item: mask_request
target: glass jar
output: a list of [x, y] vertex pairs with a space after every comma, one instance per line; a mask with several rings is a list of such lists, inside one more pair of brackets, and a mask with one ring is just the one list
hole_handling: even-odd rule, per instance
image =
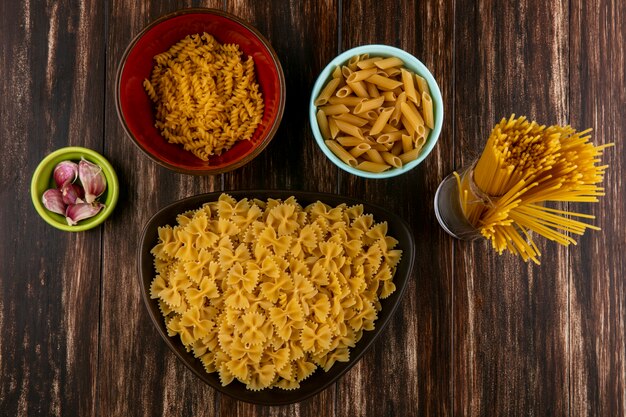
[[[458, 239], [472, 241], [481, 237], [480, 230], [471, 223], [466, 216], [462, 207], [461, 196], [457, 179], [452, 172], [440, 184], [436, 192], [434, 200], [434, 208], [437, 219], [441, 227], [450, 235]], [[475, 162], [459, 171], [461, 182], [471, 184], [468, 188], [472, 204], [483, 204], [484, 198], [479, 197], [480, 191], [473, 181], [473, 171]]]

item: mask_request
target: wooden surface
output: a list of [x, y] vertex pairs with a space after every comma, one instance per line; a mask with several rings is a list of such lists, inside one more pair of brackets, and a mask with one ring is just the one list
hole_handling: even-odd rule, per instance
[[[0, 416], [483, 416], [626, 416], [626, 182], [626, 156], [622, 151], [626, 134], [626, 7], [621, 0], [488, 1], [432, 0], [387, 2], [338, 0], [261, 2], [252, 0], [196, 1], [145, 1], [117, 0], [70, 2], [0, 1], [0, 142]], [[356, 366], [332, 387], [306, 402], [282, 407], [261, 407], [235, 401], [200, 383], [168, 350], [152, 326], [139, 295], [135, 251], [143, 224], [158, 208], [180, 198], [211, 190], [280, 188], [324, 191], [359, 197], [395, 210], [411, 224], [418, 242], [418, 261], [404, 301], [385, 333]], [[114, 109], [113, 82], [118, 61], [130, 39], [154, 18], [188, 5], [222, 8], [252, 23], [271, 41], [282, 62], [288, 87], [286, 112], [276, 138], [258, 158], [238, 171], [214, 177], [193, 177], [170, 172], [150, 161], [125, 136]], [[452, 240], [438, 227], [431, 202], [441, 179], [476, 156], [495, 122], [513, 112], [547, 124], [568, 123], [579, 129], [593, 127], [595, 143], [616, 142], [604, 159], [610, 166], [605, 182], [607, 195], [598, 205], [570, 205], [574, 209], [594, 213], [602, 232], [588, 232], [577, 245], [566, 248], [542, 242], [542, 266], [529, 265], [509, 255], [496, 256], [484, 242], [469, 243]], [[306, 108], [314, 80], [326, 63], [343, 50], [365, 43], [384, 43], [405, 49], [428, 65], [442, 89], [446, 115], [439, 143], [423, 164], [400, 178], [375, 181], [356, 178], [336, 169], [318, 150], [309, 131]], [[71, 144], [101, 151], [116, 168], [122, 190], [114, 215], [100, 228], [84, 233], [65, 233], [49, 227], [36, 214], [29, 197], [29, 180], [38, 162], [51, 151]]]

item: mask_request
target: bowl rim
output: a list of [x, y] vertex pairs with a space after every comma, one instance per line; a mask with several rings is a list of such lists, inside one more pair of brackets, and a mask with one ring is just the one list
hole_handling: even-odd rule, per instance
[[[60, 230], [72, 232], [79, 232], [92, 229], [103, 223], [110, 215], [114, 209], [119, 198], [119, 181], [115, 170], [108, 160], [101, 154], [91, 149], [78, 146], [70, 146], [57, 149], [44, 157], [39, 163], [32, 175], [30, 187], [31, 199], [36, 211], [43, 220], [50, 225]], [[38, 191], [38, 183], [44, 170], [48, 164], [58, 157], [69, 153], [79, 153], [84, 154], [93, 159], [104, 171], [107, 181], [107, 193], [111, 194], [106, 196], [110, 201], [103, 210], [91, 219], [85, 219], [84, 222], [73, 226], [56, 221], [51, 217], [41, 201], [41, 196]]]
[[[192, 7], [177, 10], [166, 14], [149, 23], [138, 33], [131, 40], [121, 57], [116, 71], [115, 84], [115, 106], [118, 119], [126, 134], [131, 140], [147, 157], [161, 166], [179, 173], [195, 175], [217, 175], [237, 169], [251, 161], [263, 151], [276, 134], [281, 123], [286, 101], [286, 83], [284, 73], [277, 54], [268, 40], [253, 26], [237, 16], [219, 9], [200, 7]], [[190, 169], [181, 167], [162, 160], [145, 149], [134, 136], [126, 121], [121, 108], [121, 81], [128, 56], [141, 38], [154, 27], [169, 19], [188, 14], [210, 14], [217, 15], [233, 21], [253, 33], [261, 42], [268, 51], [277, 70], [280, 91], [276, 116], [265, 137], [250, 153], [230, 164], [219, 168], [204, 167], [200, 169]]]
[[[379, 338], [390, 322], [404, 298], [410, 281], [413, 277], [416, 255], [416, 245], [413, 230], [404, 218], [392, 211], [381, 206], [355, 198], [336, 194], [313, 191], [257, 189], [258, 190], [232, 190], [216, 191], [187, 197], [173, 202], [157, 210], [144, 225], [137, 247], [137, 274], [145, 307], [150, 318], [158, 333], [170, 350], [183, 364], [205, 383], [223, 394], [240, 401], [262, 405], [284, 405], [299, 402], [312, 397], [327, 389], [336, 382], [358, 363], [363, 356]], [[350, 365], [311, 391], [295, 398], [286, 398], [282, 400], [272, 401], [254, 398], [254, 395], [265, 391], [249, 391], [252, 398], [237, 397], [228, 392], [228, 385], [224, 387], [220, 383], [215, 384], [207, 378], [208, 373], [199, 371], [188, 362], [189, 356], [180, 352], [175, 345], [178, 340], [169, 336], [162, 328], [163, 320], [162, 314], [154, 315], [152, 305], [156, 302], [149, 297], [149, 288], [144, 281], [143, 272], [143, 267], [146, 242], [146, 236], [151, 228], [157, 228], [162, 225], [154, 224], [161, 214], [180, 206], [193, 203], [199, 207], [203, 203], [217, 200], [223, 192], [235, 198], [278, 198], [283, 199], [293, 195], [298, 201], [303, 200], [320, 201], [324, 203], [335, 200], [339, 200], [348, 204], [363, 204], [366, 211], [371, 210], [382, 212], [389, 216], [385, 221], [392, 219], [405, 231], [408, 238], [406, 245], [408, 252], [403, 254], [400, 262], [407, 262], [407, 269], [406, 276], [397, 288], [396, 301], [386, 309], [387, 313], [383, 318], [377, 318], [375, 331], [366, 333], [376, 333], [369, 340], [363, 339], [349, 352], [353, 353], [357, 346], [361, 350], [348, 361]], [[284, 391], [286, 397], [297, 390], [292, 391]], [[150, 254], [147, 250], [148, 259]], [[153, 246], [153, 242], [148, 246]]]
[[[417, 166], [431, 153], [439, 139], [444, 119], [444, 109], [442, 96], [438, 83], [426, 65], [422, 63], [419, 59], [407, 51], [393, 46], [381, 44], [368, 44], [355, 47], [347, 50], [338, 55], [329, 62], [320, 73], [314, 84], [309, 102], [309, 119], [312, 132], [316, 142], [324, 154], [337, 166], [347, 172], [357, 176], [372, 179], [384, 179], [404, 174]], [[397, 56], [403, 60], [405, 65], [427, 80], [436, 111], [435, 126], [429, 134], [428, 140], [418, 158], [399, 168], [392, 168], [381, 173], [372, 173], [354, 168], [341, 161], [325, 144], [318, 126], [316, 116], [317, 107], [314, 103], [315, 99], [327, 81], [336, 65], [348, 61], [352, 56], [364, 53], [372, 53], [387, 56]]]

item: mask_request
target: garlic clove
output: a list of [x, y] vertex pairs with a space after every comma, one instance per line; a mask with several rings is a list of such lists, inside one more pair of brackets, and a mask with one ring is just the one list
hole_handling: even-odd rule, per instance
[[83, 202], [84, 194], [84, 190], [80, 186], [68, 182], [63, 185], [60, 190], [62, 194], [63, 202], [68, 205], [73, 204], [79, 203]]
[[92, 204], [86, 203], [70, 204], [67, 208], [65, 212], [67, 224], [71, 226], [78, 224], [77, 223], [81, 220], [89, 218], [94, 216], [100, 212], [105, 206], [105, 205], [97, 202]]
[[96, 198], [103, 194], [106, 189], [106, 179], [101, 167], [82, 158], [78, 165], [78, 169], [79, 177], [84, 189], [86, 203], [90, 203], [94, 202]]
[[64, 184], [69, 183], [73, 183], [76, 179], [78, 175], [78, 165], [77, 163], [68, 160], [60, 162], [54, 169], [53, 175], [57, 188], [61, 188]]
[[43, 193], [42, 198], [42, 202], [45, 208], [52, 212], [57, 213], [63, 215], [66, 213], [65, 203], [63, 201], [63, 196], [60, 190], [56, 189], [48, 189]]

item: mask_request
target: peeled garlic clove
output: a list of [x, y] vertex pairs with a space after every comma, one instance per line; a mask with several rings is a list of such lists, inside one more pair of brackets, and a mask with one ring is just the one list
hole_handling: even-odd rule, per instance
[[57, 189], [48, 189], [43, 193], [42, 198], [42, 202], [45, 208], [55, 213], [63, 215], [66, 213], [66, 210], [61, 191]]
[[77, 204], [73, 204], [68, 206], [65, 212], [66, 220], [68, 225], [72, 226], [77, 224], [81, 220], [89, 218], [94, 216], [100, 212], [106, 205], [99, 203], [88, 204], [90, 203], [79, 203]]
[[67, 160], [59, 163], [54, 169], [53, 174], [54, 180], [58, 188], [61, 188], [64, 184], [69, 183], [73, 183], [76, 179], [78, 175], [78, 165], [74, 162]]
[[75, 184], [69, 183], [65, 183], [60, 189], [63, 198], [63, 202], [68, 205], [73, 204], [79, 203], [83, 202], [84, 194], [84, 190], [79, 186]]
[[88, 204], [93, 202], [106, 190], [106, 179], [101, 167], [82, 158], [78, 165], [79, 177], [85, 192], [85, 200]]

